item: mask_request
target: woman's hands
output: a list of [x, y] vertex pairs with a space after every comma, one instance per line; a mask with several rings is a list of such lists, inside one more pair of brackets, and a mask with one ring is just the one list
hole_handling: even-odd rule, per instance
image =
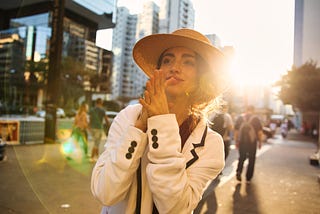
[[147, 123], [148, 115], [146, 110], [143, 106], [142, 111], [137, 120], [135, 124], [135, 127], [138, 128], [144, 132], [146, 132], [147, 128]]
[[143, 108], [147, 113], [148, 117], [152, 117], [152, 116], [164, 114], [168, 114], [169, 112], [167, 97], [165, 91], [166, 84], [165, 81], [166, 81], [164, 73], [162, 70], [155, 70], [153, 76], [147, 81], [146, 86], [146, 90], [144, 94], [145, 98], [143, 100], [142, 97], [139, 101]]

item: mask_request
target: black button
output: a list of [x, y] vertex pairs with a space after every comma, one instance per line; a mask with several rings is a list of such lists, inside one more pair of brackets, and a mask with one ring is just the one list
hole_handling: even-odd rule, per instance
[[131, 144], [132, 147], [136, 147], [137, 146], [137, 142], [136, 141], [132, 141]]
[[152, 144], [152, 146], [155, 150], [156, 149], [158, 148], [159, 144], [155, 142]]
[[131, 159], [132, 158], [132, 154], [131, 153], [127, 153], [126, 156], [127, 159]]
[[156, 129], [152, 129], [151, 132], [152, 135], [156, 135], [157, 134], [157, 130]]
[[134, 152], [134, 148], [133, 147], [129, 147], [128, 150], [129, 153], [133, 153]]
[[157, 136], [153, 136], [152, 139], [153, 142], [157, 142], [158, 141], [158, 137]]

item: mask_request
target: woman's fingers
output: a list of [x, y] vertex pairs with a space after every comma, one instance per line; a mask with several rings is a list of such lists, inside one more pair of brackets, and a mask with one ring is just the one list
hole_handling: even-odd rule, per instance
[[159, 93], [160, 86], [159, 81], [159, 70], [155, 70], [154, 73], [154, 78], [155, 76], [154, 80], [154, 84], [155, 94]]
[[148, 91], [145, 91], [144, 94], [144, 99], [146, 103], [150, 105], [151, 101], [150, 95]]
[[146, 91], [147, 91], [151, 94], [155, 93], [154, 92], [153, 79], [153, 77], [152, 77], [147, 81], [146, 86]]
[[144, 98], [140, 98], [139, 101], [142, 106], [146, 109], [148, 110], [150, 108], [151, 100], [150, 93], [147, 91], [145, 91], [144, 94]]
[[161, 70], [155, 70], [154, 75], [154, 88], [155, 94], [161, 93], [164, 92], [165, 86], [165, 75], [163, 71]]
[[153, 75], [150, 79], [151, 90], [149, 91], [151, 95], [155, 94], [155, 76]]
[[163, 93], [165, 88], [165, 76], [163, 71], [159, 70], [155, 70], [153, 74], [147, 82], [146, 85], [146, 92], [147, 90], [150, 94], [150, 96], [154, 96], [160, 93]]
[[148, 116], [150, 117], [154, 115], [164, 114], [168, 113], [168, 107], [167, 100], [165, 92], [165, 76], [162, 70], [155, 70], [153, 74], [147, 82], [146, 85], [146, 90], [144, 94], [144, 98], [140, 102], [147, 111], [148, 112]]
[[165, 81], [166, 79], [165, 74], [161, 69], [160, 72], [160, 86], [162, 91], [164, 92], [165, 88]]
[[146, 99], [140, 98], [139, 99], [139, 103], [144, 107], [142, 108], [148, 109], [149, 108], [149, 104], [144, 100]]

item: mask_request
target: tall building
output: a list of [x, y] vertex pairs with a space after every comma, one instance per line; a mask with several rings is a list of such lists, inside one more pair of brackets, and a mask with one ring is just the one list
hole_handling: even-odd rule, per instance
[[123, 98], [130, 99], [139, 97], [143, 92], [147, 77], [135, 64], [132, 57], [132, 49], [137, 40], [145, 36], [158, 33], [159, 21], [158, 15], [159, 13], [159, 8], [152, 0], [144, 3], [142, 12], [137, 15], [130, 14], [128, 9], [124, 7], [118, 8], [117, 17], [117, 24], [113, 31], [113, 44], [112, 48], [114, 55], [112, 78], [112, 99]]
[[[3, 32], [0, 36], [0, 86], [1, 84], [0, 93], [2, 96], [0, 99], [0, 106], [4, 104], [4, 100], [8, 100], [13, 108], [17, 108], [17, 103], [23, 100], [23, 94], [17, 89], [23, 87], [24, 79], [23, 72], [24, 74], [24, 67], [25, 57], [24, 53], [25, 47], [24, 42], [17, 32], [7, 31], [7, 33]], [[16, 96], [8, 96], [12, 94]], [[3, 93], [6, 91], [8, 93]]]
[[[47, 75], [43, 74], [48, 71], [48, 67], [42, 67], [40, 72], [31, 72], [32, 65], [40, 63], [50, 65], [49, 60], [49, 51], [57, 47], [51, 47], [52, 28], [54, 1], [50, 0], [38, 0], [20, 1], [2, 0], [0, 3], [0, 37], [2, 41], [6, 40], [5, 45], [0, 46], [0, 53], [6, 57], [6, 62], [10, 58], [15, 58], [14, 62], [15, 66], [8, 66], [0, 68], [0, 85], [2, 86], [9, 78], [20, 79], [24, 79], [24, 86], [19, 87], [19, 85], [11, 84], [12, 89], [16, 87], [16, 90], [8, 90], [7, 87], [1, 87], [0, 92], [0, 100], [1, 106], [17, 108], [34, 106], [38, 106], [42, 104], [42, 98], [37, 96], [34, 100], [32, 94], [43, 94], [38, 91], [46, 88], [46, 82], [39, 83]], [[110, 71], [101, 71], [109, 67], [104, 65], [107, 57], [103, 54], [111, 54], [100, 49], [95, 46], [96, 33], [98, 29], [111, 28], [114, 26], [114, 21], [113, 16], [116, 5], [116, 0], [103, 0], [95, 1], [94, 5], [88, 1], [82, 0], [65, 0], [63, 23], [63, 33], [62, 56], [74, 56], [79, 59], [84, 63], [86, 68], [98, 73], [110, 73]], [[11, 49], [17, 49], [18, 42], [21, 47], [16, 53], [24, 57], [10, 57], [8, 46], [10, 42]], [[28, 87], [28, 77], [38, 83], [35, 88]], [[8, 42], [10, 37], [13, 38], [20, 38]], [[16, 64], [19, 58], [20, 67]]]
[[320, 27], [319, 29], [320, 23], [320, 1], [316, 0], [295, 0], [295, 12], [294, 35], [294, 65], [299, 66], [305, 63], [306, 61], [311, 60], [320, 63]]
[[159, 32], [159, 6], [157, 5], [152, 1], [148, 1], [143, 4], [143, 8], [142, 12], [138, 14], [137, 27], [136, 38], [137, 40], [148, 35], [155, 34]]
[[131, 15], [128, 9], [124, 7], [119, 7], [117, 10], [117, 15], [116, 20], [117, 24], [113, 30], [112, 46], [112, 50], [114, 54], [113, 62], [112, 81], [112, 99], [131, 97], [135, 97], [136, 95], [133, 89], [133, 82], [135, 78], [135, 67], [132, 56], [132, 49], [135, 42], [137, 18], [137, 15]]
[[142, 12], [137, 15], [133, 15], [129, 14], [129, 10], [123, 7], [118, 9], [117, 16], [117, 23], [113, 33], [113, 45], [112, 49], [114, 53], [112, 85], [112, 98], [116, 99], [119, 97], [133, 99], [142, 96], [147, 78], [147, 76], [134, 64], [132, 57], [132, 49], [136, 41], [148, 35], [159, 33], [167, 33], [179, 28], [193, 28], [194, 24], [194, 11], [193, 6], [190, 0], [161, 0], [161, 4], [159, 7], [154, 1], [146, 1], [143, 6]]
[[210, 41], [213, 45], [221, 50], [222, 49], [221, 40], [216, 34], [210, 34], [206, 35], [206, 36]]
[[192, 2], [189, 0], [161, 0], [160, 3], [159, 24], [159, 33], [170, 33], [179, 28], [194, 28], [194, 10]]
[[[159, 31], [159, 6], [154, 3], [155, 2], [149, 1], [144, 3], [142, 12], [138, 15], [137, 26], [136, 41], [144, 37], [149, 35], [158, 33]], [[144, 91], [145, 84], [147, 80], [148, 77], [138, 67], [139, 66], [135, 66], [135, 78], [133, 82], [133, 87], [135, 91], [135, 98], [139, 97], [139, 96], [143, 95]]]

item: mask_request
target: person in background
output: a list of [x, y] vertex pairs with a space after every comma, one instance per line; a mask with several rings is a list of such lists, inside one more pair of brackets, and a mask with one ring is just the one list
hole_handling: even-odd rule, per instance
[[[253, 178], [257, 146], [260, 149], [262, 145], [263, 137], [262, 125], [260, 120], [254, 113], [254, 107], [252, 105], [247, 106], [245, 114], [238, 117], [236, 121], [235, 126], [234, 138], [236, 141], [236, 146], [239, 151], [239, 157], [238, 164], [236, 172], [236, 179], [241, 182], [241, 176], [243, 168], [244, 161], [245, 161], [247, 157], [249, 161], [246, 174], [246, 180], [248, 184]], [[244, 127], [244, 124], [248, 124], [248, 126]]]
[[285, 118], [281, 123], [280, 127], [280, 131], [283, 138], [286, 138], [288, 133], [288, 119]]
[[89, 114], [90, 118], [90, 124], [89, 122], [90, 131], [94, 144], [92, 148], [91, 154], [91, 158], [90, 160], [91, 162], [96, 161], [99, 155], [99, 147], [102, 137], [104, 133], [103, 128], [103, 123], [105, 120], [106, 125], [109, 126], [109, 121], [107, 116], [103, 107], [103, 102], [101, 98], [99, 98], [95, 101], [95, 105], [96, 106], [91, 109]]
[[87, 112], [88, 114], [88, 105], [84, 102], [82, 102], [75, 116], [73, 131], [72, 136], [74, 136], [78, 143], [82, 149], [84, 153], [84, 157], [86, 157], [88, 152], [88, 141], [87, 143], [88, 137], [88, 128], [89, 122]]
[[230, 151], [231, 137], [231, 132], [233, 131], [234, 123], [233, 125], [233, 120], [231, 116], [228, 112], [228, 104], [227, 102], [223, 100], [221, 104], [220, 103], [219, 108], [217, 111], [210, 115], [209, 119], [212, 123], [211, 128], [215, 131], [219, 133], [223, 138], [225, 155], [225, 160], [228, 156]]
[[216, 97], [220, 95], [223, 90], [223, 83], [224, 73], [221, 67], [224, 57], [220, 50], [213, 46], [207, 37], [196, 31], [189, 29], [179, 29], [170, 34], [156, 34], [145, 37], [136, 43], [133, 49], [133, 56], [135, 61], [150, 79], [147, 81], [144, 97], [139, 100], [139, 104], [129, 105], [117, 114], [111, 125], [105, 150], [100, 156], [93, 169], [91, 181], [91, 189], [94, 196], [104, 205], [102, 213], [192, 213], [199, 202], [207, 182], [214, 179], [222, 170], [225, 164], [224, 160], [223, 141], [221, 136], [207, 127], [207, 113]]

